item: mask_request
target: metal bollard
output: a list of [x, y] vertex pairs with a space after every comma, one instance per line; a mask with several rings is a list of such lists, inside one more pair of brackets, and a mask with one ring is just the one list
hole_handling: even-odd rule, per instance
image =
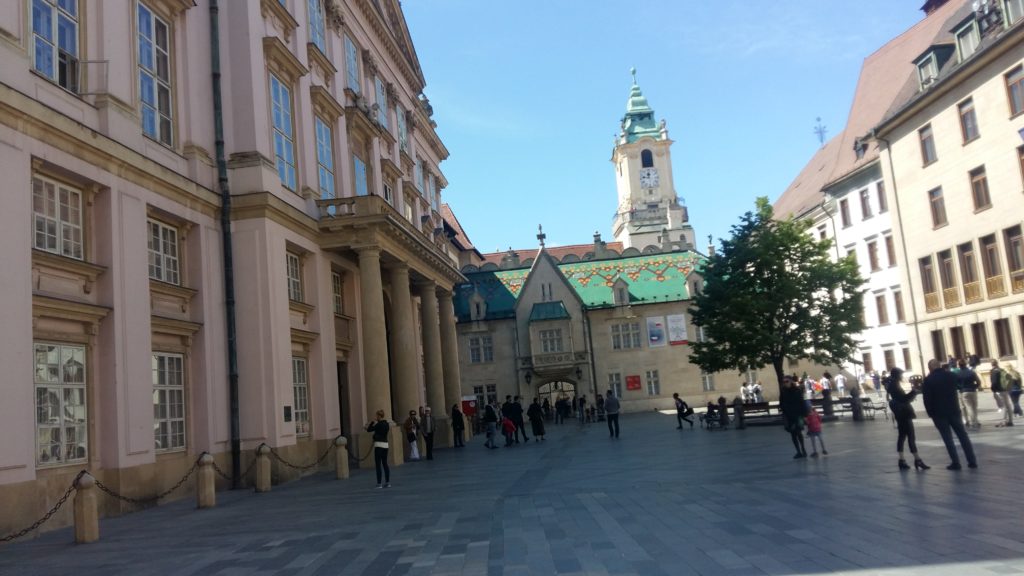
[[74, 526], [75, 542], [81, 544], [93, 542], [99, 540], [99, 528], [95, 478], [86, 472], [77, 482], [73, 508], [74, 512]]
[[338, 436], [334, 442], [335, 446], [336, 468], [336, 479], [348, 479], [350, 474], [349, 463], [349, 458], [347, 446], [348, 440], [343, 436]]
[[271, 465], [269, 456], [270, 452], [270, 448], [264, 443], [259, 446], [256, 452], [256, 483], [255, 492], [269, 492], [271, 489]]
[[826, 389], [822, 391], [822, 403], [823, 415], [827, 417], [831, 417], [835, 415], [834, 406], [833, 404], [832, 393], [830, 389]]
[[199, 465], [196, 478], [196, 488], [197, 506], [199, 509], [216, 507], [215, 473], [213, 468], [214, 458], [208, 453], [204, 453], [199, 460]]

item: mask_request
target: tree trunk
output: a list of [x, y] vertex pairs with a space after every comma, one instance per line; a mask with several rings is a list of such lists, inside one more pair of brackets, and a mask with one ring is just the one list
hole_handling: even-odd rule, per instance
[[772, 363], [777, 379], [777, 383], [779, 391], [779, 398], [781, 399], [782, 388], [782, 384], [784, 376], [783, 367], [784, 358], [778, 357], [773, 359]]

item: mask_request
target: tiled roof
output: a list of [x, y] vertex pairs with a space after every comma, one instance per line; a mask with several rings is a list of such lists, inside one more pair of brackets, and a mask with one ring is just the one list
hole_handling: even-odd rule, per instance
[[455, 236], [453, 240], [466, 250], [476, 249], [475, 248], [465, 232], [448, 203], [443, 203], [441, 207], [441, 214], [443, 218], [455, 232]]
[[[560, 262], [568, 255], [574, 255], [582, 259], [589, 252], [593, 252], [595, 246], [592, 244], [581, 244], [553, 247], [545, 247], [545, 251], [557, 261]], [[500, 266], [502, 259], [509, 253], [506, 251], [481, 254], [485, 263], [492, 263]], [[519, 254], [520, 263], [536, 258], [539, 249], [522, 249], [513, 251]], [[621, 253], [623, 247], [621, 242], [608, 242], [604, 245], [606, 249]]]
[[[613, 286], [620, 277], [627, 283], [632, 305], [690, 299], [687, 283], [687, 276], [702, 265], [704, 257], [695, 252], [687, 251], [561, 264], [557, 267], [587, 308], [609, 307], [614, 305]], [[487, 319], [514, 318], [516, 301], [531, 270], [527, 267], [510, 270], [464, 273], [469, 282], [456, 287], [455, 310], [459, 321], [469, 321], [470, 300], [476, 292], [485, 300]]]
[[571, 317], [562, 301], [555, 302], [538, 302], [533, 305], [529, 319], [531, 322], [536, 321], [553, 320], [567, 318]]
[[781, 219], [800, 216], [811, 208], [821, 203], [824, 197], [822, 190], [834, 168], [838, 158], [839, 144], [843, 139], [845, 131], [826, 142], [815, 154], [785, 191], [773, 205], [775, 217]]

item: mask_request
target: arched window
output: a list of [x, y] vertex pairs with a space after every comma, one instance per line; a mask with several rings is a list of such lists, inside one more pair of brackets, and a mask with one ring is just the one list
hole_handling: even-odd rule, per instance
[[651, 151], [647, 149], [643, 149], [641, 153], [641, 160], [643, 168], [648, 168], [653, 167], [653, 156]]

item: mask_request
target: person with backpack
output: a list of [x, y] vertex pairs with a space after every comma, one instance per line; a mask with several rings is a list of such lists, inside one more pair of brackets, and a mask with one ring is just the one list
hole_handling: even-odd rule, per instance
[[995, 426], [1000, 427], [1013, 426], [1013, 411], [1005, 374], [998, 364], [996, 359], [991, 360], [990, 385], [993, 394], [996, 398], [997, 404], [1001, 404], [1004, 421]]
[[1012, 364], [1008, 364], [1004, 371], [1004, 376], [1007, 380], [1007, 386], [1013, 409], [1014, 416], [1024, 416], [1020, 404], [1020, 399], [1022, 392], [1022, 383], [1021, 376], [1013, 366]]

